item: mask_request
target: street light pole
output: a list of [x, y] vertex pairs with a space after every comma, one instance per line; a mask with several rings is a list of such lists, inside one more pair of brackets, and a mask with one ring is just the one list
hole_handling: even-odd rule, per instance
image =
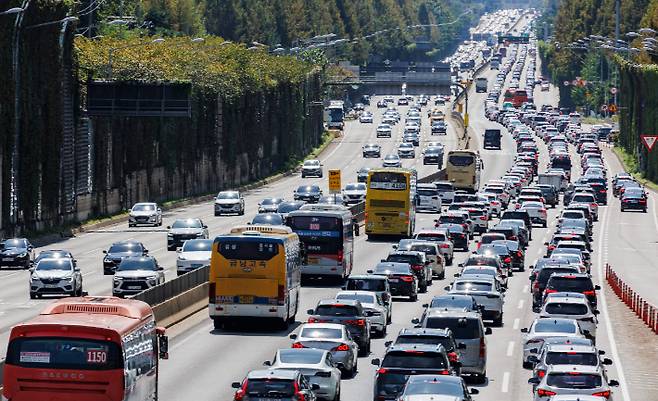
[[468, 92], [467, 87], [464, 86], [458, 83], [454, 83], [454, 85], [462, 89], [463, 94], [464, 92], [465, 98], [465, 103], [464, 124], [464, 130], [463, 132], [464, 138], [467, 138], [468, 132], [468, 125], [469, 121], [468, 110]]
[[620, 6], [621, 0], [615, 0], [615, 34], [616, 46], [619, 42], [620, 38]]

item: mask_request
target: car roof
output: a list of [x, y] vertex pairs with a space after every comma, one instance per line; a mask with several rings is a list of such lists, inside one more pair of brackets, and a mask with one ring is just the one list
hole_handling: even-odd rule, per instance
[[597, 348], [592, 345], [570, 344], [546, 344], [546, 350], [552, 352], [570, 352], [591, 353], [598, 353]]
[[590, 275], [586, 273], [553, 273], [551, 277], [573, 278], [587, 278], [591, 279]]
[[295, 380], [300, 374], [300, 372], [296, 370], [278, 369], [266, 369], [261, 370], [254, 370], [248, 373], [247, 378], [250, 379], [274, 379], [291, 380]]
[[404, 335], [411, 336], [432, 336], [437, 337], [435, 336], [447, 337], [451, 335], [450, 329], [434, 328], [404, 328], [399, 331], [398, 336]]
[[437, 308], [431, 308], [428, 312], [428, 317], [446, 317], [465, 318], [480, 319], [480, 314], [474, 311], [458, 310], [451, 309]]
[[556, 373], [567, 373], [574, 372], [594, 374], [602, 374], [602, 370], [600, 366], [582, 365], [548, 365], [547, 374]]
[[346, 278], [348, 279], [369, 280], [387, 281], [387, 278], [382, 276], [370, 274], [362, 274], [360, 275], [351, 275]]
[[551, 297], [553, 298], [548, 298], [546, 299], [546, 303], [560, 303], [579, 304], [588, 304], [589, 301], [588, 301], [586, 297], [581, 298], [557, 297]]
[[343, 294], [343, 295], [347, 294], [352, 295], [360, 295], [375, 296], [375, 294], [373, 291], [357, 290], [341, 290], [335, 295], [337, 296]]
[[400, 351], [404, 352], [409, 351], [434, 352], [446, 352], [443, 346], [439, 344], [435, 345], [431, 344], [415, 344], [411, 343], [409, 344], [394, 344], [389, 347], [386, 351], [387, 355], [390, 352]]
[[343, 305], [354, 306], [356, 307], [361, 305], [360, 301], [354, 300], [350, 300], [346, 299], [344, 300], [328, 299], [319, 300], [317, 306], [324, 305], [339, 305], [337, 304]]
[[328, 329], [338, 329], [342, 331], [345, 327], [344, 325], [336, 323], [304, 323], [301, 325], [301, 329], [309, 328]]

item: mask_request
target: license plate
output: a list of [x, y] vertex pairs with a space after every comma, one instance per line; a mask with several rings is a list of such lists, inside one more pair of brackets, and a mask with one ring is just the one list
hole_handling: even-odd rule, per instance
[[395, 283], [399, 282], [399, 279], [395, 278], [391, 278], [390, 280], [389, 278], [389, 282], [395, 282]]
[[244, 304], [252, 304], [254, 301], [254, 297], [252, 296], [240, 296], [239, 299], [239, 303]]
[[2, 258], [3, 261], [13, 261], [13, 258]]
[[319, 261], [319, 259], [315, 257], [309, 257], [308, 260], [308, 264], [317, 264]]
[[141, 288], [141, 286], [128, 286], [127, 288], [130, 290], [140, 290]]
[[47, 288], [56, 288], [59, 287], [55, 284], [44, 284], [44, 287]]

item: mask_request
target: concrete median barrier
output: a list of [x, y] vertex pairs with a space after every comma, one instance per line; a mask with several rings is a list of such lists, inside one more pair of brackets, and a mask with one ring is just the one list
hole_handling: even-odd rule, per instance
[[156, 319], [157, 324], [165, 327], [169, 327], [183, 320], [189, 316], [207, 307], [208, 305], [208, 283], [203, 283], [169, 299], [157, 305], [153, 306], [154, 315]]

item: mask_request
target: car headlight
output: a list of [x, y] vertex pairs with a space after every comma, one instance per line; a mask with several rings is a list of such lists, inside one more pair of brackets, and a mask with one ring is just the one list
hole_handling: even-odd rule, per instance
[[173, 237], [173, 234], [172, 233], [168, 233], [167, 236], [169, 237]]
[[198, 237], [200, 237], [204, 235], [204, 233], [202, 232], [200, 232], [195, 235]]
[[32, 275], [30, 278], [31, 282], [38, 282], [40, 281], [39, 277]]
[[124, 278], [119, 276], [115, 276], [113, 279], [114, 282], [119, 282], [123, 281]]
[[62, 278], [62, 280], [68, 281], [69, 282], [73, 282], [74, 279], [73, 276], [70, 276]]
[[22, 258], [27, 257], [28, 253], [27, 255], [27, 252], [23, 252], [17, 255], [18, 258]]

